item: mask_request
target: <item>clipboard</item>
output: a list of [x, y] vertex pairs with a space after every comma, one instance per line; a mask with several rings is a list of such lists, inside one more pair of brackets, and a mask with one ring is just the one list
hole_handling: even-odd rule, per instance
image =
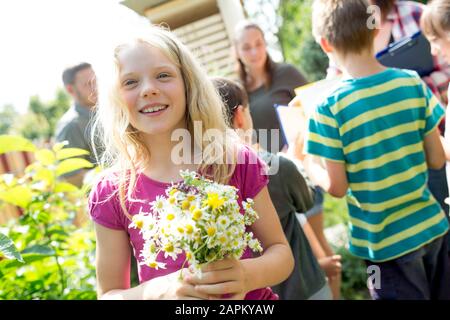
[[413, 35], [393, 43], [386, 48], [376, 54], [376, 57], [379, 62], [385, 66], [390, 67], [413, 70], [417, 72], [421, 77], [429, 75], [434, 69], [434, 61], [431, 52], [431, 48], [430, 44], [420, 30]]
[[295, 140], [300, 132], [306, 130], [307, 123], [307, 119], [302, 108], [300, 107], [291, 107], [284, 105], [274, 105], [279, 120], [282, 133], [285, 141], [289, 146], [294, 144]]
[[300, 101], [301, 106], [304, 110], [305, 115], [309, 117], [310, 115], [314, 113], [316, 106], [323, 101], [323, 99], [333, 92], [338, 85], [339, 85], [341, 81], [341, 76], [333, 79], [325, 79], [321, 80], [296, 88], [295, 90], [296, 98]]

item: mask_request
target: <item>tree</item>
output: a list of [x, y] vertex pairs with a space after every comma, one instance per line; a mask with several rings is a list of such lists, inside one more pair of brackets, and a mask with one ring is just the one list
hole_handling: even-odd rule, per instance
[[16, 111], [12, 105], [8, 104], [0, 108], [0, 134], [4, 134], [8, 133], [18, 115], [17, 111]]
[[14, 133], [22, 135], [26, 138], [36, 141], [37, 140], [42, 140], [46, 142], [50, 141], [54, 134], [57, 122], [70, 106], [70, 99], [67, 93], [62, 89], [58, 89], [54, 100], [47, 102], [43, 102], [37, 95], [30, 98], [28, 110], [26, 114], [20, 117], [14, 126]]
[[328, 60], [327, 56], [323, 53], [319, 46], [315, 41], [312, 35], [311, 28], [312, 0], [280, 0], [279, 6], [277, 12], [282, 22], [278, 31], [278, 36], [283, 53], [286, 61], [293, 64], [299, 68], [308, 80], [313, 81], [321, 79], [325, 77]]

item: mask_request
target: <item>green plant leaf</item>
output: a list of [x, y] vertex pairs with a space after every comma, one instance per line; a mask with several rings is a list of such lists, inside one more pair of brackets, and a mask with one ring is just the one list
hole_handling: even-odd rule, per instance
[[87, 150], [76, 148], [65, 148], [56, 152], [56, 158], [59, 160], [81, 156], [85, 155], [89, 155], [89, 153]]
[[22, 251], [22, 254], [37, 254], [47, 256], [52, 256], [56, 253], [55, 252], [51, 247], [44, 245], [34, 245], [27, 248]]
[[85, 168], [90, 168], [94, 166], [88, 161], [84, 159], [78, 158], [70, 158], [72, 159], [67, 159], [63, 161], [57, 166], [56, 171], [57, 176], [60, 176], [67, 173], [77, 170]]
[[18, 206], [22, 208], [26, 208], [32, 200], [32, 193], [30, 189], [26, 187], [22, 186], [18, 185], [20, 186], [14, 186], [14, 187], [3, 190], [0, 191], [0, 200], [2, 200], [5, 202]]
[[0, 154], [1, 154], [14, 151], [30, 151], [32, 152], [36, 150], [36, 148], [30, 140], [24, 138], [19, 136], [7, 135], [0, 135]]
[[33, 180], [37, 181], [41, 180], [44, 181], [49, 185], [53, 184], [55, 178], [54, 175], [53, 171], [46, 168], [38, 168], [36, 172], [34, 176], [33, 175]]
[[57, 183], [54, 190], [55, 193], [64, 192], [74, 192], [78, 190], [79, 190], [76, 186], [70, 183], [64, 182], [59, 182], [61, 183]]
[[[26, 264], [30, 264], [30, 263], [38, 261], [51, 257], [53, 255], [44, 255], [36, 253], [29, 253], [25, 254], [22, 254], [22, 257], [25, 263]], [[0, 261], [0, 270], [2, 270], [2, 273], [6, 273], [8, 270], [6, 269], [15, 268], [22, 266], [23, 264], [17, 260], [3, 260], [5, 261]]]
[[20, 253], [19, 253], [12, 240], [10, 239], [5, 235], [1, 233], [0, 234], [0, 253], [8, 259], [15, 259], [23, 263], [24, 263], [24, 261]]
[[68, 141], [62, 141], [64, 142], [55, 143], [52, 148], [52, 150], [56, 153], [57, 153], [67, 145], [68, 145]]
[[42, 149], [35, 152], [35, 156], [38, 161], [44, 165], [50, 165], [54, 163], [56, 159], [55, 154], [50, 150], [46, 149]]

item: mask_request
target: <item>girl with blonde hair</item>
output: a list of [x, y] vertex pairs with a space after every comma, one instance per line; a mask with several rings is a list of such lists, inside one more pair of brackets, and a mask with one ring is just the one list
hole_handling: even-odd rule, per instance
[[[144, 37], [138, 37], [115, 48], [113, 74], [98, 77], [100, 95], [94, 134], [103, 139], [102, 162], [108, 168], [93, 188], [89, 200], [90, 213], [95, 225], [97, 244], [97, 278], [99, 299], [213, 299], [225, 297], [235, 299], [277, 299], [269, 287], [286, 279], [293, 268], [293, 259], [266, 187], [268, 181], [263, 164], [250, 149], [238, 143], [223, 119], [224, 106], [213, 85], [186, 47], [170, 32], [158, 27], [152, 27]], [[217, 182], [228, 184], [236, 187], [241, 201], [252, 197], [260, 218], [249, 228], [261, 242], [265, 252], [255, 258], [247, 247], [241, 260], [226, 259], [208, 264], [199, 278], [186, 267], [180, 280], [178, 271], [182, 268], [185, 256], [181, 253], [175, 261], [160, 255], [158, 260], [167, 264], [165, 269], [154, 269], [142, 263], [143, 259], [140, 255], [144, 242], [137, 229], [129, 228], [133, 215], [143, 212], [151, 212], [150, 204], [158, 196], [162, 196], [171, 183], [180, 181], [179, 170], [189, 170], [198, 172]], [[138, 263], [139, 285], [130, 289], [130, 257], [133, 252]], [[174, 137], [184, 137], [179, 144]], [[184, 152], [180, 162], [179, 154], [180, 149]]]

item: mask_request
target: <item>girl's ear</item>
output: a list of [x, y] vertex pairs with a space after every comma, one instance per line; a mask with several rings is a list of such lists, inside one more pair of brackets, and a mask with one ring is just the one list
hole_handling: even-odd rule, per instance
[[236, 129], [243, 129], [245, 126], [245, 120], [244, 109], [242, 105], [240, 105], [235, 109], [233, 119], [233, 128]]
[[329, 43], [325, 38], [321, 37], [319, 43], [322, 49], [325, 53], [331, 53], [335, 50], [334, 49], [330, 43], [329, 45]]

